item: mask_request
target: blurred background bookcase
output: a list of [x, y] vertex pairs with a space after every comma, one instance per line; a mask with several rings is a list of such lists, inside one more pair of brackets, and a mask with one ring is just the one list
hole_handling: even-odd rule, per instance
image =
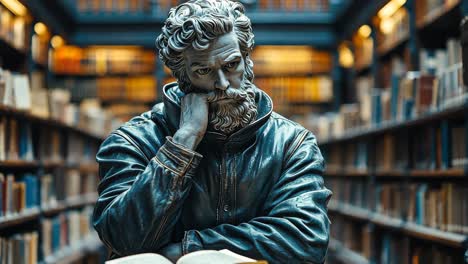
[[[331, 236], [327, 263], [463, 263], [463, 256], [467, 249], [468, 205], [466, 177], [468, 173], [468, 126], [467, 91], [461, 79], [462, 68], [459, 23], [468, 12], [468, 1], [460, 0], [242, 0], [253, 25], [256, 45], [252, 54], [256, 85], [272, 97], [275, 111], [303, 125], [314, 133], [327, 162], [325, 183], [334, 193], [329, 205]], [[170, 8], [182, 0], [0, 0], [0, 263], [103, 263], [107, 253], [92, 229], [90, 218], [97, 196], [98, 170], [95, 158], [99, 145], [108, 133], [136, 115], [149, 110], [163, 98], [162, 86], [176, 80], [158, 58], [154, 44]]]
[[81, 260], [90, 263], [101, 263], [103, 258], [102, 245], [92, 228], [90, 219], [97, 196], [98, 172], [95, 156], [100, 143], [112, 125], [113, 119], [93, 101], [72, 102], [69, 90], [52, 87], [49, 68], [49, 54], [53, 48], [61, 46], [65, 40], [31, 13], [27, 6], [15, 1], [0, 1], [0, 199], [0, 263], [76, 263]]
[[465, 263], [468, 238], [468, 187], [466, 180], [468, 173], [468, 120], [467, 89], [462, 80], [462, 62], [459, 27], [462, 17], [468, 13], [466, 1], [394, 0], [384, 2], [377, 8], [368, 11], [338, 47], [339, 67], [335, 69], [343, 94], [341, 104], [336, 112], [312, 117], [310, 129], [318, 135], [318, 141], [328, 163], [325, 179], [326, 185], [335, 192], [328, 207], [332, 223], [329, 263]]

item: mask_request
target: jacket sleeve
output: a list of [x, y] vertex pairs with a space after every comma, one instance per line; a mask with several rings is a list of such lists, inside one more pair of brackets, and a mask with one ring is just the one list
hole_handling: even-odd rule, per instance
[[169, 242], [174, 225], [179, 217], [183, 202], [190, 190], [192, 177], [202, 157], [201, 155], [172, 142], [169, 136], [153, 158], [148, 158], [128, 135], [122, 135], [114, 132], [103, 142], [96, 156], [98, 162], [101, 181], [98, 188], [99, 196], [93, 215], [93, 225], [103, 242], [115, 253], [122, 256], [144, 252], [155, 252]]
[[256, 217], [248, 222], [237, 225], [227, 224], [222, 224], [213, 228], [199, 231], [195, 230], [186, 231], [182, 243], [184, 254], [203, 249], [227, 249], [246, 256], [266, 260], [272, 263], [300, 263], [304, 262], [323, 263], [326, 255], [329, 238], [329, 220], [327, 216], [327, 204], [332, 192], [324, 187], [322, 175], [324, 168], [324, 160], [318, 148], [315, 138], [310, 132], [306, 132], [305, 139], [297, 145], [292, 155], [285, 162], [282, 175], [277, 181], [265, 204], [263, 216]]

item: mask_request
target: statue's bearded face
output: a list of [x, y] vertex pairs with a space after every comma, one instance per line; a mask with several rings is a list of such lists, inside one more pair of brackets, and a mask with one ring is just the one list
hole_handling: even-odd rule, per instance
[[184, 51], [184, 56], [186, 60], [186, 72], [193, 88], [193, 92], [206, 92], [210, 93], [208, 100], [210, 104], [209, 123], [211, 129], [221, 132], [225, 134], [230, 134], [247, 125], [256, 119], [257, 109], [252, 88], [245, 76], [245, 68], [244, 59], [239, 48], [237, 37], [234, 32], [230, 32], [219, 37], [212, 42], [207, 49], [201, 50], [196, 50], [191, 47]]

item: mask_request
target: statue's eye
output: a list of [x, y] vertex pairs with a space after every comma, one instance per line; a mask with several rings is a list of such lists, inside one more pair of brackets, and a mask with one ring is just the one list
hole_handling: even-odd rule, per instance
[[224, 68], [225, 67], [227, 69], [231, 69], [236, 68], [239, 63], [240, 62], [234, 61], [236, 62], [232, 62], [225, 64]]
[[195, 72], [200, 75], [205, 75], [211, 72], [211, 69], [207, 68], [202, 68], [195, 71]]

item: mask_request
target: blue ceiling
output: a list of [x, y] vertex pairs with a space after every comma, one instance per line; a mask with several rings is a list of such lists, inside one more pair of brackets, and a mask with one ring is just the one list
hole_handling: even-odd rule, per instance
[[[353, 0], [328, 0], [328, 10], [315, 12], [297, 10], [293, 12], [286, 12], [279, 10], [260, 10], [258, 2], [254, 0], [244, 0], [243, 2], [249, 1], [246, 6], [247, 14], [252, 21], [257, 45], [309, 45], [324, 49], [333, 49], [342, 38], [346, 37], [348, 31], [353, 30], [362, 23], [366, 23], [369, 18], [365, 13], [375, 12], [386, 0], [361, 1]], [[62, 35], [70, 43], [80, 45], [139, 45], [153, 48], [155, 37], [159, 34], [166, 16], [166, 11], [162, 12], [156, 8], [152, 8], [153, 12], [141, 12], [136, 14], [108, 13], [78, 13], [77, 0], [21, 0], [29, 8], [37, 19], [45, 23], [58, 34]], [[152, 0], [151, 3], [156, 3], [156, 0]]]

